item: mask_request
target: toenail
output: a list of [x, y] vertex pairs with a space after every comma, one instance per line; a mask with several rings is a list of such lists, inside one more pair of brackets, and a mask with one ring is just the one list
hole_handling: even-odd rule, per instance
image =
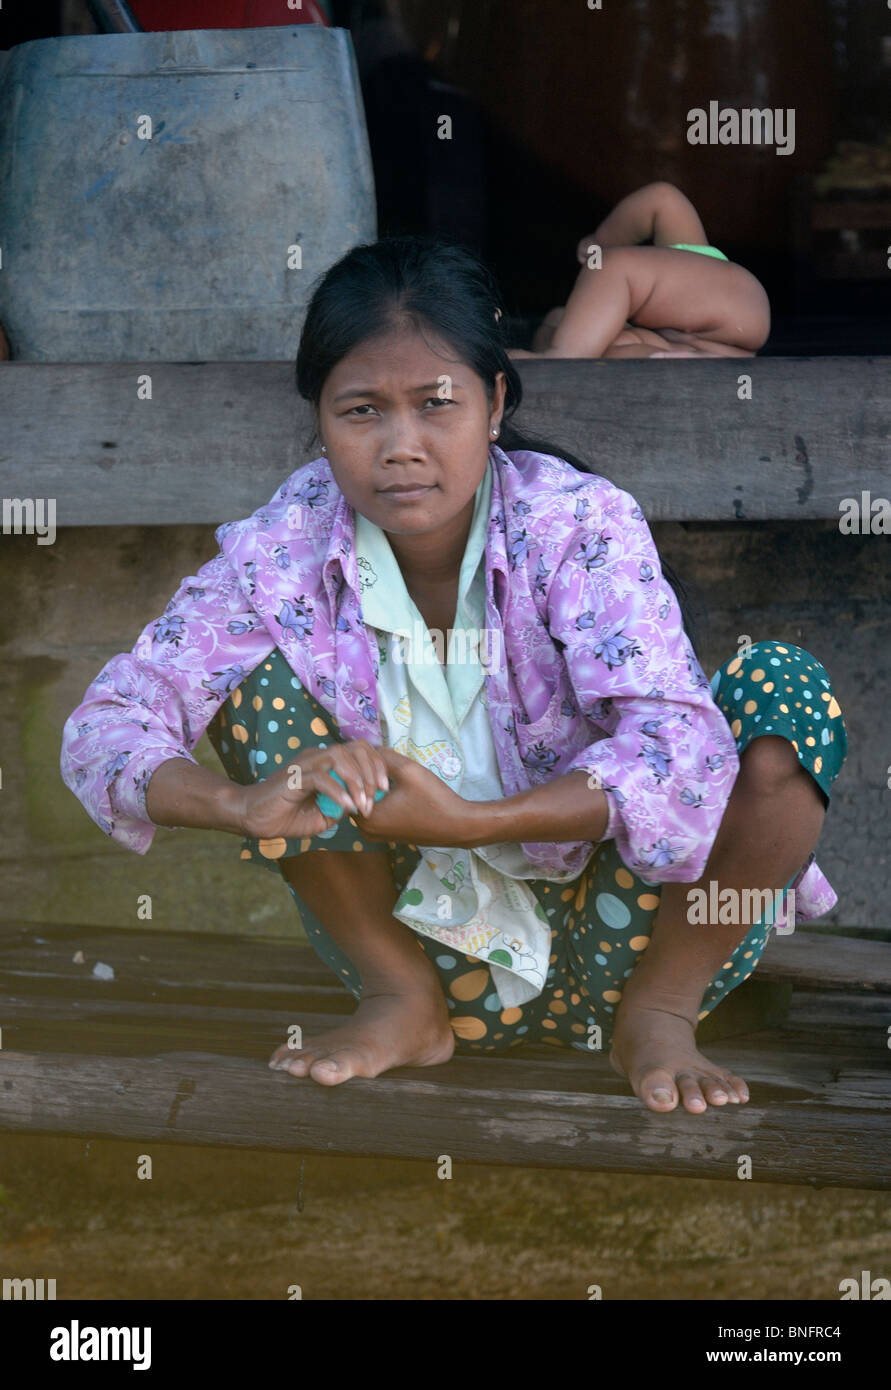
[[653, 1099], [662, 1102], [666, 1102], [672, 1099], [671, 1093], [667, 1090], [663, 1088], [659, 1088], [653, 1092]]

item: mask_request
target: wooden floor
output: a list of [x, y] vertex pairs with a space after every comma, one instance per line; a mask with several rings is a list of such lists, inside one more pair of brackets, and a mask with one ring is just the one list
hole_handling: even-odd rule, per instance
[[[334, 1089], [267, 1069], [267, 1058], [296, 1022], [308, 1036], [353, 1010], [353, 1000], [307, 947], [287, 940], [31, 925], [0, 927], [0, 1130], [289, 1151], [460, 1159], [487, 1163], [736, 1179], [741, 1156], [750, 1156], [753, 1180], [864, 1188], [891, 1188], [891, 943], [802, 932], [771, 939], [759, 970], [707, 1023], [706, 1053], [741, 1074], [750, 1085], [751, 1102], [694, 1116], [679, 1109], [665, 1116], [646, 1111], [601, 1054], [536, 1046], [505, 1056], [460, 1057], [433, 1069], [399, 1069], [373, 1081], [355, 1079]], [[97, 960], [114, 967], [113, 981], [91, 976]]]

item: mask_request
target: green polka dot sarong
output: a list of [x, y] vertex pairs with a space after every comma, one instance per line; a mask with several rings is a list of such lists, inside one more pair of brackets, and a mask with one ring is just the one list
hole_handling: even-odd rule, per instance
[[[629, 871], [611, 840], [598, 844], [586, 868], [571, 884], [527, 879], [551, 925], [552, 945], [547, 981], [541, 994], [523, 1005], [504, 1009], [484, 962], [448, 949], [421, 934], [417, 938], [435, 966], [448, 1004], [458, 1052], [505, 1051], [526, 1041], [587, 1049], [608, 1041], [624, 984], [647, 947], [662, 890]], [[797, 646], [766, 641], [755, 643], [720, 667], [710, 682], [713, 698], [726, 717], [740, 755], [753, 739], [767, 733], [788, 739], [829, 803], [831, 787], [844, 762], [848, 745], [844, 720], [825, 669], [817, 659]], [[343, 741], [330, 715], [303, 686], [276, 648], [220, 708], [206, 730], [229, 778], [244, 785], [271, 775], [300, 749]], [[388, 852], [397, 891], [402, 892], [421, 854], [414, 845], [377, 843], [364, 839], [353, 818], [345, 813], [335, 826], [317, 836], [298, 840], [242, 840], [241, 858], [278, 872], [281, 859], [309, 851]], [[700, 1009], [700, 1020], [755, 969], [775, 918], [772, 907], [748, 932], [705, 990]], [[362, 983], [356, 969], [287, 881], [311, 946], [358, 999]], [[802, 878], [803, 869], [783, 887], [783, 895]]]

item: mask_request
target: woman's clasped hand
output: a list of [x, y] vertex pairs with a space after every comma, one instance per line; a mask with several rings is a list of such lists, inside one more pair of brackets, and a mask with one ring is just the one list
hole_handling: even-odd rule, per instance
[[[244, 835], [251, 839], [305, 838], [319, 835], [338, 823], [336, 818], [325, 815], [316, 802], [316, 794], [324, 794], [351, 814], [367, 840], [456, 847], [466, 845], [478, 803], [468, 802], [445, 785], [434, 773], [389, 747], [375, 747], [363, 739], [300, 752], [265, 780], [243, 787], [240, 820]], [[378, 789], [386, 791], [380, 801], [373, 800]], [[344, 785], [330, 775], [335, 772]]]

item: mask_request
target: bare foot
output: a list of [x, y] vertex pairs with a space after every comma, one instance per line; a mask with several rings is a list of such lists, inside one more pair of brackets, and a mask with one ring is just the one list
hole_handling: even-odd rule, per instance
[[709, 1061], [696, 1047], [694, 1026], [685, 1018], [658, 1008], [638, 1006], [622, 1012], [617, 1018], [609, 1059], [615, 1071], [630, 1082], [635, 1093], [651, 1110], [666, 1112], [677, 1108], [679, 1096], [686, 1111], [695, 1114], [702, 1113], [711, 1105], [747, 1103], [749, 1096], [747, 1084], [734, 1074]]
[[354, 1015], [343, 1025], [331, 1030], [314, 1040], [308, 1039], [302, 1049], [292, 1049], [286, 1043], [275, 1051], [269, 1061], [270, 1068], [285, 1070], [298, 1077], [307, 1076], [324, 1085], [336, 1085], [354, 1076], [372, 1078], [389, 1069], [401, 1066], [429, 1066], [447, 1062], [455, 1049], [455, 1036], [450, 1026], [444, 996], [422, 991], [404, 993], [382, 993], [363, 997]]

